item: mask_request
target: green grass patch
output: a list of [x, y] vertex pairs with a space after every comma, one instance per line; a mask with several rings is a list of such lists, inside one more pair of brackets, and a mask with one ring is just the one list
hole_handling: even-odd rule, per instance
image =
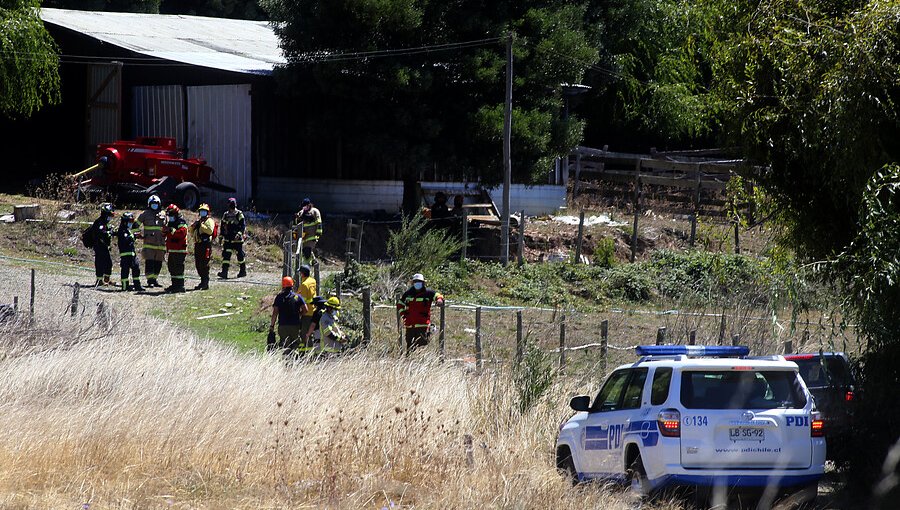
[[[277, 289], [257, 286], [247, 288], [224, 284], [217, 285], [213, 280], [210, 290], [189, 292], [179, 295], [177, 299], [167, 299], [151, 311], [152, 315], [169, 320], [177, 325], [185, 327], [202, 337], [208, 337], [236, 347], [242, 352], [260, 352], [264, 351], [271, 312], [271, 306], [264, 305], [276, 294]], [[196, 318], [221, 313], [233, 313], [233, 315], [200, 320]]]

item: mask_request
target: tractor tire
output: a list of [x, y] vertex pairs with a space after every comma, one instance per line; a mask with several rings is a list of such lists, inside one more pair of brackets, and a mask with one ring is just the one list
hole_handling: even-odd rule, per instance
[[190, 182], [184, 182], [176, 185], [176, 198], [177, 204], [180, 208], [194, 211], [200, 206], [200, 192], [196, 185]]

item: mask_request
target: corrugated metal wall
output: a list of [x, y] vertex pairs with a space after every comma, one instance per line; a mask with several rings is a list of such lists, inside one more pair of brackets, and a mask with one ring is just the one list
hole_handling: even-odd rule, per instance
[[184, 130], [184, 109], [183, 86], [156, 86], [134, 87], [132, 91], [133, 98], [132, 107], [132, 132], [135, 137], [145, 136], [152, 137], [175, 137], [179, 147], [183, 147], [186, 141]]
[[188, 147], [190, 156], [204, 157], [215, 170], [214, 180], [238, 190], [233, 194], [213, 193], [209, 200], [216, 205], [222, 205], [230, 195], [236, 196], [241, 204], [247, 205], [252, 190], [251, 171], [251, 85], [235, 85], [187, 87], [188, 105]]
[[96, 145], [117, 140], [121, 137], [122, 63], [105, 63], [103, 64], [89, 64], [87, 72], [87, 134], [86, 161], [90, 164], [95, 161]]
[[[176, 138], [179, 146], [187, 149], [187, 157], [203, 157], [215, 171], [213, 180], [236, 189], [237, 193], [221, 193], [204, 190], [205, 198], [215, 208], [221, 208], [229, 196], [236, 196], [243, 206], [248, 202], [252, 191], [251, 168], [251, 84], [188, 87], [170, 86], [133, 87], [132, 132], [137, 136], [167, 136]], [[187, 112], [187, 124], [183, 121]]]

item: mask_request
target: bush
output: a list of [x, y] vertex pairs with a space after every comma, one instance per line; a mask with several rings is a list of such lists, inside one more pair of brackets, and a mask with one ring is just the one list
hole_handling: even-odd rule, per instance
[[650, 300], [653, 294], [653, 278], [642, 264], [629, 264], [616, 267], [610, 270], [604, 283], [604, 290], [606, 295], [613, 298], [626, 300], [636, 302], [644, 302]]
[[434, 275], [437, 269], [446, 263], [462, 249], [462, 242], [444, 229], [436, 228], [429, 228], [425, 218], [420, 215], [416, 215], [411, 218], [404, 218], [399, 230], [391, 232], [387, 244], [387, 252], [393, 260], [392, 275], [409, 278], [413, 273], [422, 273], [429, 277]]
[[519, 412], [523, 414], [533, 407], [553, 384], [554, 370], [552, 356], [542, 351], [529, 342], [525, 348], [522, 363], [516, 367], [514, 375], [514, 385], [517, 391]]
[[616, 265], [615, 246], [615, 242], [613, 238], [602, 238], [597, 244], [594, 249], [592, 259], [593, 265], [599, 267], [610, 268]]

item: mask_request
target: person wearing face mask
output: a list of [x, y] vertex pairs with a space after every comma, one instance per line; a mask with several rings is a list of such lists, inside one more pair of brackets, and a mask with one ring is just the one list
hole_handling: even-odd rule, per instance
[[162, 230], [166, 222], [166, 215], [161, 209], [161, 201], [158, 195], [149, 196], [147, 209], [138, 216], [134, 228], [141, 231], [135, 236], [143, 240], [142, 256], [144, 260], [148, 288], [159, 287], [158, 278], [164, 263], [166, 254], [165, 237]]
[[406, 354], [417, 348], [427, 346], [430, 337], [431, 315], [432, 303], [442, 304], [444, 299], [441, 294], [425, 287], [426, 280], [422, 274], [415, 274], [412, 278], [412, 285], [401, 297], [397, 307], [404, 322], [406, 333]]
[[228, 210], [223, 214], [222, 221], [222, 227], [224, 240], [222, 256], [223, 260], [222, 265], [222, 269], [218, 274], [218, 278], [227, 279], [229, 270], [232, 252], [236, 252], [237, 262], [240, 267], [237, 277], [244, 277], [247, 275], [246, 270], [245, 253], [243, 245], [246, 227], [245, 218], [241, 210], [237, 209], [237, 199], [232, 197], [228, 199]]
[[167, 266], [172, 279], [172, 284], [164, 290], [170, 293], [185, 292], [184, 282], [185, 278], [185, 261], [187, 254], [187, 240], [188, 230], [186, 221], [182, 216], [179, 209], [174, 203], [166, 208], [166, 224], [163, 229], [168, 262]]
[[320, 338], [319, 353], [339, 353], [347, 346], [346, 342], [347, 338], [339, 326], [338, 321], [339, 314], [341, 307], [340, 299], [336, 296], [331, 296], [324, 302], [324, 310], [319, 321], [319, 328]]
[[212, 246], [212, 242], [218, 234], [218, 230], [214, 220], [210, 216], [210, 208], [208, 204], [201, 204], [198, 210], [199, 218], [190, 226], [190, 233], [194, 243], [195, 266], [201, 282], [195, 287], [195, 290], [209, 290], [209, 283], [210, 263]]
[[[125, 212], [122, 216], [119, 227], [116, 233], [118, 247], [120, 255], [121, 281], [121, 287], [123, 291], [143, 291], [140, 281], [140, 268], [136, 252], [134, 228], [134, 215], [130, 212]], [[129, 274], [131, 274], [131, 282], [129, 285]]]

